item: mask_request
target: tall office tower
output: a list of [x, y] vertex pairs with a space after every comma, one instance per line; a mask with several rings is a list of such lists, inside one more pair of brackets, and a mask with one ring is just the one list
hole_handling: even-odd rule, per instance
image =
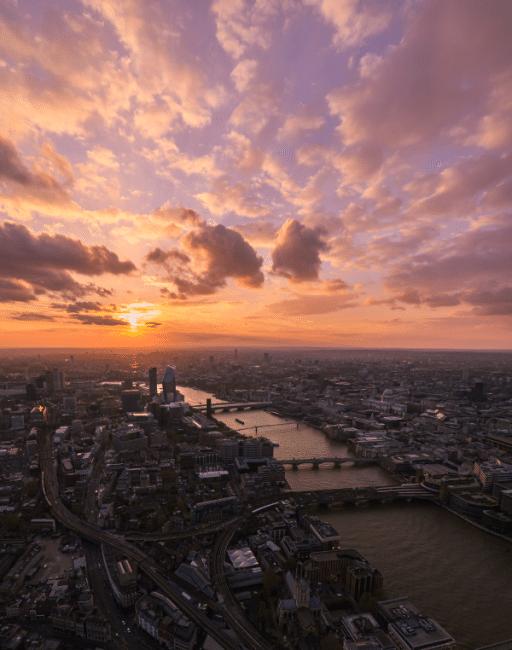
[[140, 411], [140, 391], [136, 389], [129, 390], [123, 390], [121, 394], [122, 405], [122, 409], [124, 413], [129, 412], [134, 412], [136, 413]]
[[54, 368], [52, 372], [53, 389], [54, 391], [61, 390], [62, 388], [60, 381], [60, 374], [58, 369]]
[[210, 365], [214, 365], [214, 357], [212, 356], [211, 355], [209, 359]]
[[162, 380], [162, 385], [164, 396], [164, 400], [167, 402], [176, 402], [176, 386], [175, 371], [172, 367], [168, 366], [167, 367]]
[[236, 348], [235, 350], [234, 357], [236, 361], [238, 358], [238, 352]]
[[149, 392], [150, 398], [157, 396], [158, 391], [157, 386], [157, 367], [153, 367], [149, 369]]
[[35, 387], [32, 383], [27, 383], [26, 386], [26, 399], [29, 401], [35, 401], [39, 398], [38, 397]]
[[269, 358], [269, 354], [270, 353], [266, 352], [264, 354], [264, 362], [267, 363], [268, 363], [270, 359]]
[[52, 393], [54, 389], [53, 380], [53, 375], [51, 371], [46, 371], [45, 376], [45, 384], [46, 392], [48, 393]]

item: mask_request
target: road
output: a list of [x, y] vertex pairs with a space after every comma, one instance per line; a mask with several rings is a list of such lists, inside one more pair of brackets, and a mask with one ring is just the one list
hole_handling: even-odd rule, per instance
[[[103, 530], [94, 525], [80, 519], [67, 510], [60, 499], [56, 471], [56, 462], [53, 458], [53, 438], [51, 434], [38, 432], [39, 458], [42, 474], [42, 486], [44, 495], [53, 514], [58, 521], [69, 528], [92, 540], [109, 544], [121, 551], [129, 558], [137, 562], [139, 566], [167, 597], [192, 620], [209, 634], [226, 650], [240, 650], [238, 645], [201, 612], [178, 595], [181, 589], [177, 584], [173, 585], [172, 576], [165, 577], [161, 572], [159, 565], [150, 558], [140, 549], [126, 541], [120, 536]], [[261, 637], [261, 641], [255, 639], [255, 633], [261, 636], [247, 620], [240, 621], [237, 614], [233, 615], [224, 607], [222, 613], [226, 620], [233, 623], [233, 629], [247, 649], [262, 650], [270, 650], [272, 646]]]
[[121, 620], [126, 620], [126, 614], [120, 612], [107, 585], [105, 583], [104, 569], [98, 568], [102, 561], [100, 548], [92, 544], [84, 543], [83, 547], [87, 565], [89, 581], [98, 607], [102, 614], [108, 619], [111, 629], [112, 646], [119, 649], [124, 646], [130, 650], [138, 650], [138, 645], [131, 640], [131, 635], [125, 635], [126, 628], [131, 626], [129, 621], [126, 626], [122, 625]]
[[240, 516], [238, 522], [233, 522], [219, 537], [216, 542], [212, 555], [211, 576], [223, 597], [225, 609], [224, 614], [225, 619], [233, 630], [243, 639], [243, 630], [250, 630], [252, 642], [249, 647], [255, 650], [265, 650], [271, 647], [268, 642], [260, 633], [248, 620], [239, 604], [233, 596], [227, 582], [223, 564], [227, 549], [227, 547], [236, 531], [241, 525], [245, 517]]

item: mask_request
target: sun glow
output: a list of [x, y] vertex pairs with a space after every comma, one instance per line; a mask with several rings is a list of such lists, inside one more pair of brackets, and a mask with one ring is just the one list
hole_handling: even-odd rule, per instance
[[139, 332], [150, 323], [154, 326], [152, 319], [159, 316], [162, 312], [158, 309], [155, 309], [153, 303], [141, 302], [127, 305], [125, 309], [118, 313], [119, 318], [125, 320], [130, 326], [130, 332]]

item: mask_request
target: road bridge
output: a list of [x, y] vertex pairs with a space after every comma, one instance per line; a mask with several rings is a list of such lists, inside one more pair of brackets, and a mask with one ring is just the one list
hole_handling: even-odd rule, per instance
[[[271, 401], [261, 401], [257, 402], [246, 402], [232, 403], [228, 402], [220, 403], [211, 403], [211, 412], [224, 411], [222, 412], [253, 410], [266, 408], [273, 405]], [[195, 411], [206, 412], [208, 408], [206, 404], [200, 404], [191, 406]]]
[[374, 458], [363, 458], [333, 457], [325, 457], [323, 458], [288, 459], [287, 460], [277, 459], [280, 464], [291, 466], [293, 469], [297, 469], [300, 465], [309, 464], [311, 465], [313, 469], [318, 469], [321, 464], [333, 464], [334, 467], [339, 467], [343, 464], [351, 463], [356, 465], [369, 464], [374, 464], [378, 462], [378, 459]]

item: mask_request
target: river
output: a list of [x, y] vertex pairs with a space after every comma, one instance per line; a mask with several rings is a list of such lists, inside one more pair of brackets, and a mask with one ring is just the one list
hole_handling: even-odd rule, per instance
[[[322, 509], [317, 513], [322, 519], [331, 523], [341, 536], [340, 547], [357, 549], [383, 573], [385, 598], [409, 596], [425, 615], [432, 617], [456, 639], [458, 650], [471, 650], [512, 638], [512, 545], [478, 529], [434, 504], [418, 502], [390, 504], [373, 504], [366, 507], [346, 507], [334, 510]], [[247, 435], [257, 434], [279, 443], [274, 455], [278, 459], [322, 457], [348, 457], [352, 455], [343, 443], [329, 440], [323, 433], [302, 423], [298, 426], [292, 419], [281, 419], [262, 411], [216, 413], [217, 418], [234, 429], [253, 427], [241, 432]], [[375, 485], [393, 485], [393, 479], [378, 466], [342, 466], [339, 470], [325, 465], [314, 471], [307, 466], [301, 466], [296, 470], [287, 470], [286, 477], [291, 489], [304, 490]], [[186, 388], [179, 389], [192, 404], [204, 403], [210, 394]]]

